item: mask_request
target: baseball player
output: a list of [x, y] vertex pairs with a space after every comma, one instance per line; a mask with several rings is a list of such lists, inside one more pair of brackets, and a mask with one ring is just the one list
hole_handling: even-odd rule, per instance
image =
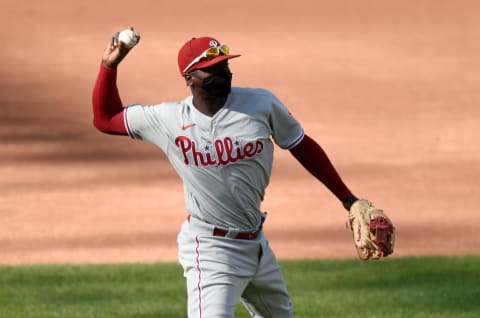
[[179, 102], [165, 102], [151, 106], [135, 104], [124, 107], [116, 86], [117, 70], [119, 64], [131, 49], [113, 37], [105, 49], [92, 98], [95, 127], [103, 133], [128, 136], [155, 144], [164, 152], [183, 182], [187, 216], [178, 236], [179, 261], [184, 270], [188, 293], [188, 317], [234, 317], [235, 306], [240, 300], [253, 317], [293, 317], [293, 310], [289, 295], [277, 261], [262, 230], [267, 214], [261, 210], [261, 204], [271, 175], [274, 145], [287, 150], [337, 197], [347, 210], [358, 201], [341, 179], [322, 148], [305, 133], [301, 125], [275, 95], [264, 89], [232, 87], [229, 60], [240, 56], [230, 53], [228, 46], [212, 37], [191, 38], [178, 51], [178, 70], [192, 94]]

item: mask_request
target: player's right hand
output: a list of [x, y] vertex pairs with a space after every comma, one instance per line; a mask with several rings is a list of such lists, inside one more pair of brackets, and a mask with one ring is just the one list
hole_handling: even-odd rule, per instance
[[[132, 48], [128, 48], [124, 43], [118, 40], [118, 34], [117, 34], [108, 42], [103, 55], [102, 60], [103, 65], [110, 68], [114, 68], [118, 66], [118, 65], [126, 56]], [[140, 40], [140, 35], [137, 34], [137, 45]]]

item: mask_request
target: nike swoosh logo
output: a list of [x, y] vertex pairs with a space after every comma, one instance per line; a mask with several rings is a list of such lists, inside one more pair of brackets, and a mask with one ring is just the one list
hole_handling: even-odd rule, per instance
[[192, 127], [196, 125], [195, 123], [190, 123], [192, 124], [186, 124], [182, 125], [181, 129], [183, 130], [187, 130], [187, 129]]

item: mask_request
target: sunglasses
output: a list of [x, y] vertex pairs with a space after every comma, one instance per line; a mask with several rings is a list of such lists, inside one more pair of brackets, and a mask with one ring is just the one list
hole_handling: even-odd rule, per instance
[[217, 57], [221, 54], [228, 55], [229, 53], [229, 49], [227, 45], [220, 45], [222, 46], [215, 47], [211, 47], [206, 50], [201, 54], [194, 59], [190, 64], [185, 67], [183, 71], [184, 73], [191, 67], [195, 64], [197, 63], [204, 58], [207, 60], [212, 60], [212, 59]]

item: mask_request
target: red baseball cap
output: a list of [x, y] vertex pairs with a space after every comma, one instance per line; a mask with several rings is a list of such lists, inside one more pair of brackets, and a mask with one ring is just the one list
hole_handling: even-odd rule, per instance
[[211, 37], [200, 37], [198, 38], [193, 38], [184, 44], [179, 51], [178, 56], [178, 64], [181, 75], [184, 76], [188, 73], [194, 71], [194, 70], [208, 67], [228, 59], [239, 57], [240, 55], [221, 54], [211, 59], [202, 58], [201, 55], [208, 49], [212, 47], [220, 48], [220, 42], [215, 39]]

